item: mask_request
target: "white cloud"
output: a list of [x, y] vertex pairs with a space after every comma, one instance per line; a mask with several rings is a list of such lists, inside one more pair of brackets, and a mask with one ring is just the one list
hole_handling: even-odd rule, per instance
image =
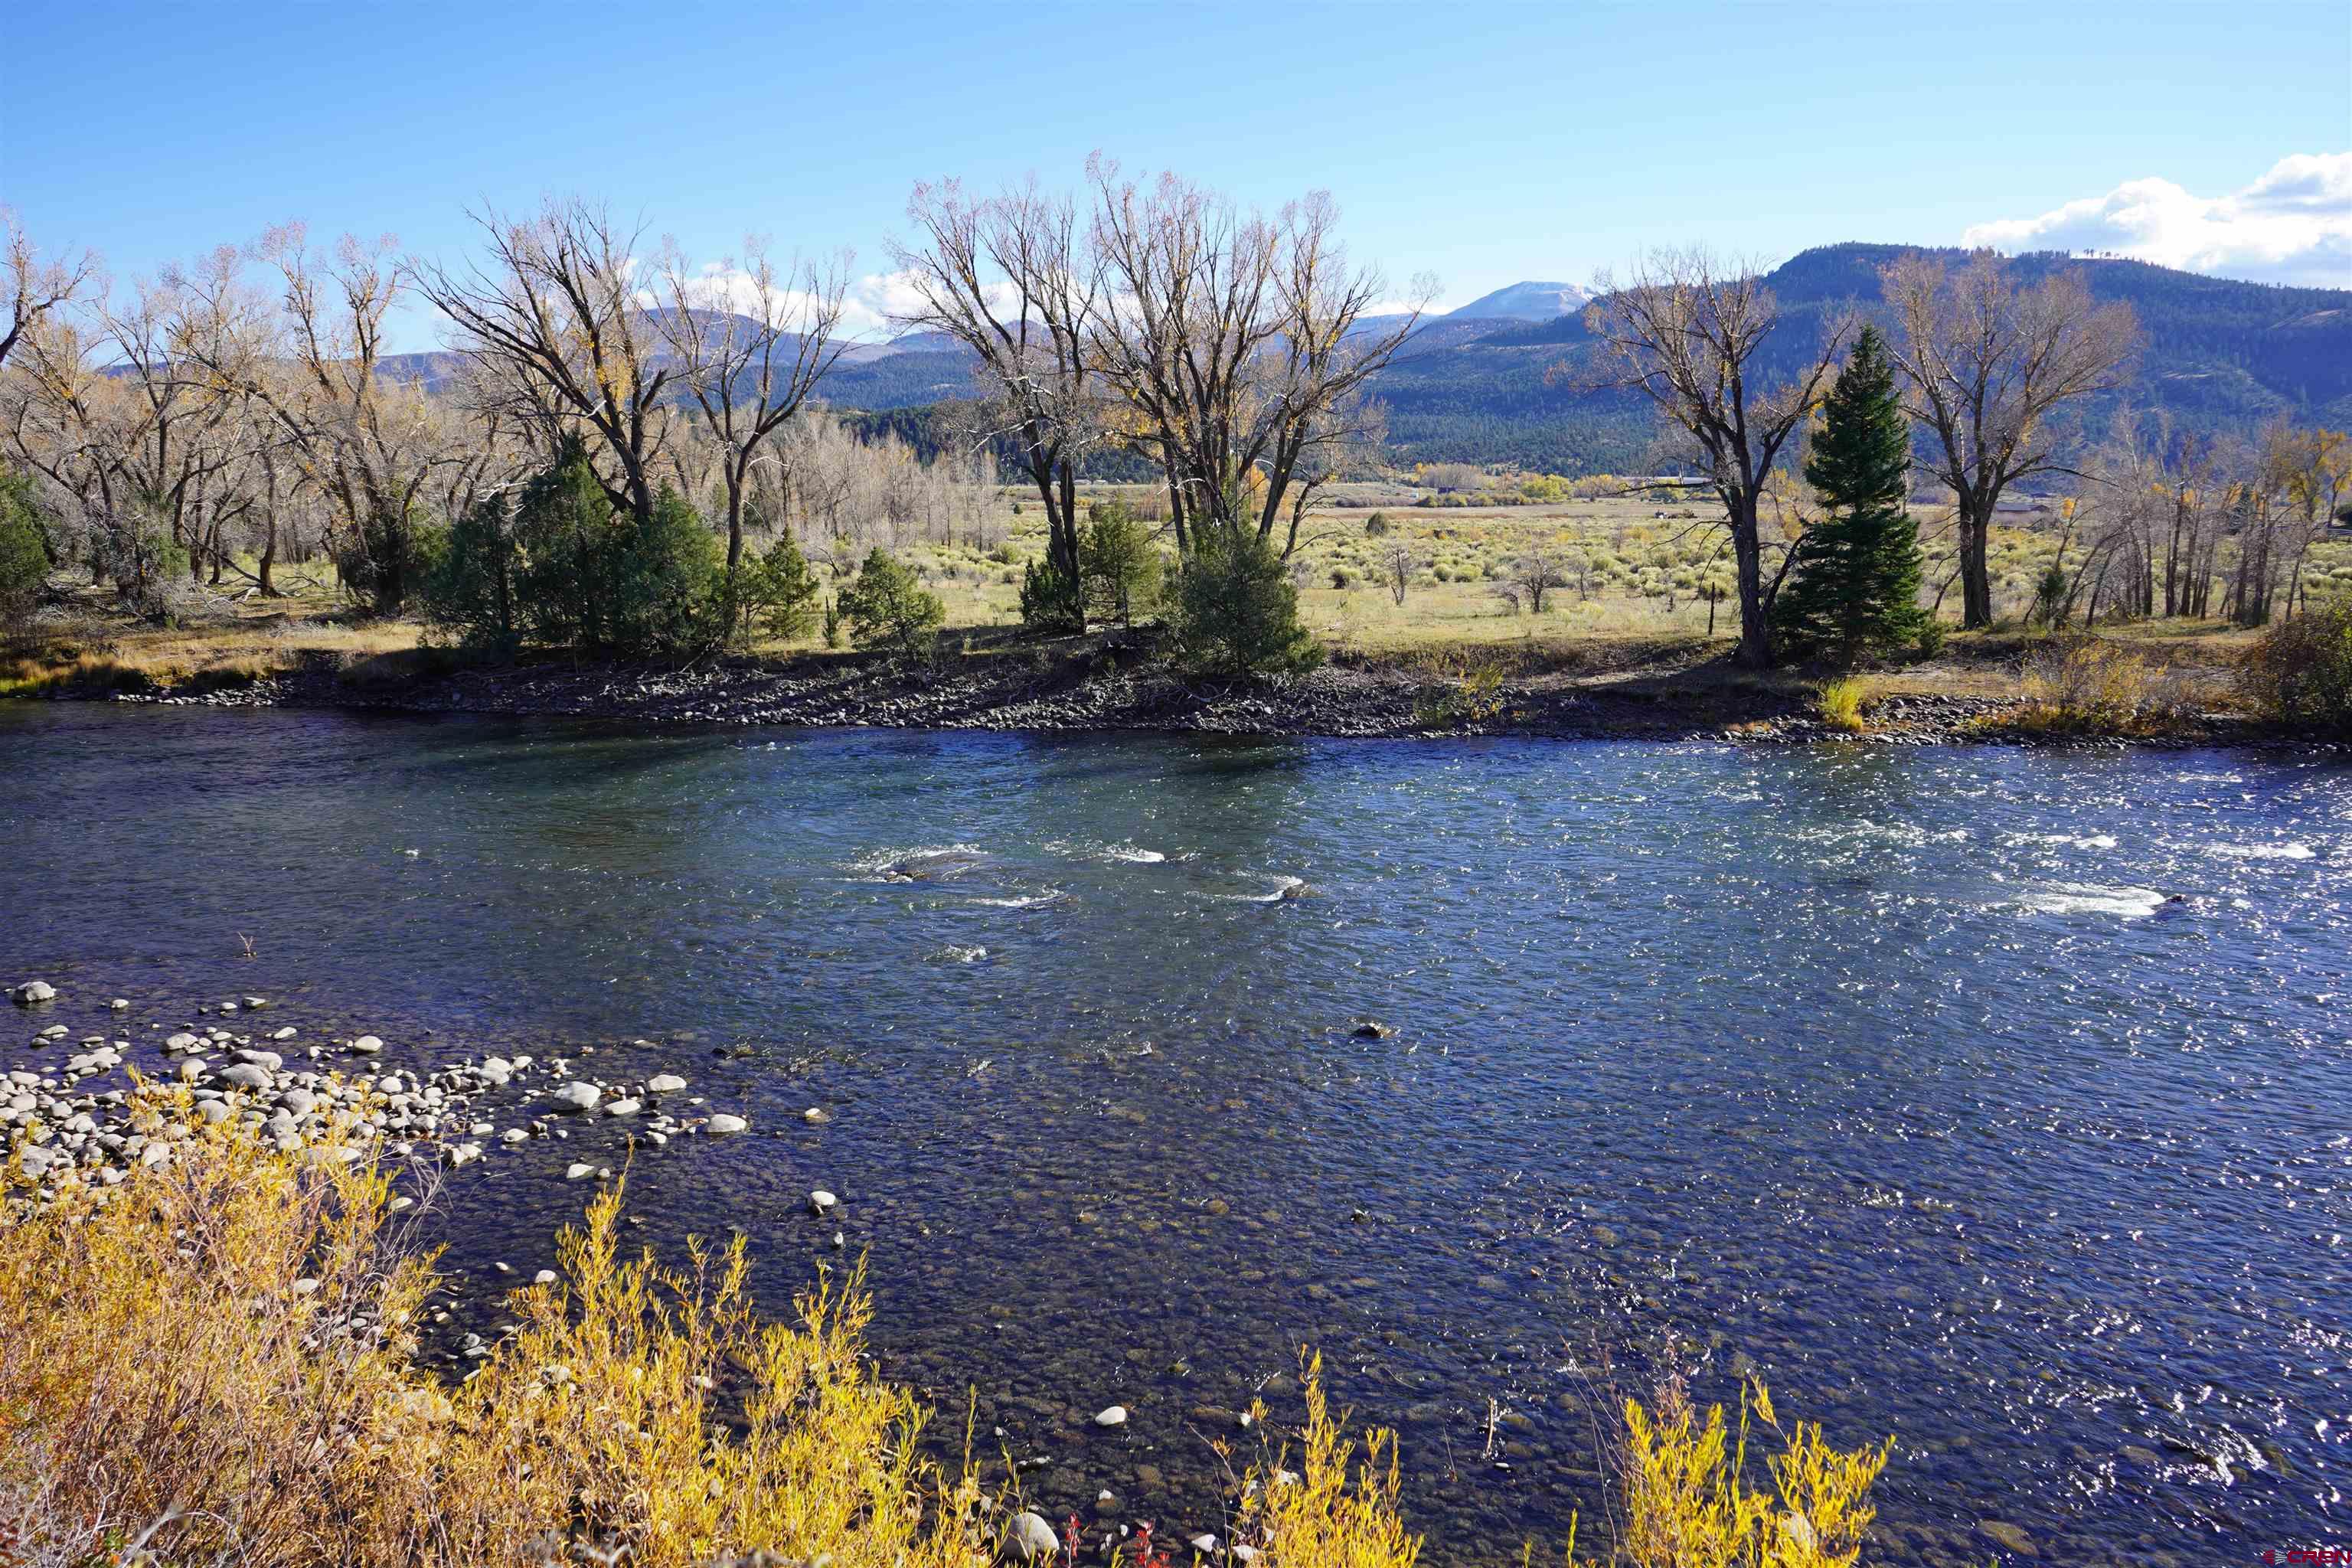
[[2072, 252], [2110, 252], [2186, 270], [2279, 283], [2352, 289], [2352, 152], [2285, 156], [2252, 184], [2220, 196], [2201, 197], [2168, 180], [2153, 177], [2126, 181], [2103, 195], [2079, 199], [2035, 217], [1997, 220], [1967, 228], [1962, 242], [2009, 252], [2055, 249]]

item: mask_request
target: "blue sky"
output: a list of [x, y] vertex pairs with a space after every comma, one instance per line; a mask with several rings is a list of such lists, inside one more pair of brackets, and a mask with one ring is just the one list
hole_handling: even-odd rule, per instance
[[1398, 279], [1434, 271], [1449, 305], [1525, 277], [1580, 281], [1653, 244], [1696, 241], [1769, 258], [1835, 239], [2100, 246], [2231, 274], [2352, 285], [2352, 5], [2252, 0], [2231, 4], [1382, 5], [787, 5], [450, 4], [97, 4], [15, 0], [0, 79], [0, 196], [45, 246], [93, 246], [119, 279], [296, 218], [320, 238], [349, 230], [444, 256], [465, 247], [467, 205], [529, 205], [544, 191], [601, 196], [707, 258], [759, 231], [784, 250], [855, 247], [860, 274], [878, 274], [914, 179], [955, 174], [983, 187], [1029, 173], [1072, 184], [1097, 147], [1137, 170], [1171, 167], [1265, 205], [1311, 187], [1335, 193], [1352, 252]]

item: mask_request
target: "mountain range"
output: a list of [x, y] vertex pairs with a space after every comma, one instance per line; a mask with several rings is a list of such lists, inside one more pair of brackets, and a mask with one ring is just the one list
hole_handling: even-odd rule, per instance
[[[1591, 390], [1593, 345], [1580, 312], [1590, 296], [1571, 285], [1532, 281], [1512, 285], [1423, 323], [1371, 387], [1386, 408], [1390, 444], [1398, 459], [1508, 463], [1557, 472], [1630, 471], [1645, 467], [1655, 425], [1648, 407], [1624, 393]], [[2290, 288], [2218, 279], [2135, 261], [2033, 254], [2012, 259], [2019, 280], [2029, 284], [2061, 269], [2079, 271], [2095, 298], [2130, 304], [2146, 339], [2132, 378], [2118, 393], [2081, 411], [2084, 430], [2096, 436], [2121, 408], [2165, 414], [2179, 427], [2248, 433], [2273, 419], [2352, 428], [2352, 289]], [[1877, 272], [1890, 259], [1923, 247], [1846, 242], [1801, 252], [1767, 275], [1783, 320], [1761, 367], [1769, 374], [1808, 353], [1831, 313], [1853, 306], [1886, 324]], [[837, 366], [822, 392], [836, 408], [903, 411], [974, 395], [968, 355], [935, 338]], [[923, 422], [902, 414], [886, 422], [905, 433]], [[1965, 251], [1930, 250], [1957, 266]], [[1392, 326], [1397, 318], [1378, 318], [1359, 330]]]
[[[1570, 284], [1528, 280], [1493, 291], [1449, 313], [1425, 318], [1371, 386], [1386, 411], [1390, 447], [1398, 460], [1505, 463], [1555, 472], [1633, 471], [1648, 466], [1655, 424], [1650, 409], [1626, 393], [1592, 389], [1594, 343], [1581, 321], [1589, 293]], [[2288, 288], [2208, 277], [2135, 261], [2034, 254], [2013, 258], [2016, 276], [2028, 284], [2060, 269], [2079, 271], [2094, 297], [2131, 305], [2146, 339], [2132, 378], [2118, 393], [2079, 411], [2083, 431], [2095, 437], [2121, 408], [2164, 414], [2180, 427], [2242, 434], [2273, 419], [2352, 428], [2352, 289]], [[935, 407], [978, 396], [972, 357], [951, 340], [935, 332], [851, 346], [817, 390], [832, 406], [922, 443]], [[1761, 354], [1767, 377], [1809, 353], [1831, 314], [1853, 306], [1885, 323], [1877, 269], [1917, 247], [1847, 242], [1803, 251], [1767, 275], [1783, 322]], [[451, 355], [405, 355], [400, 369], [435, 383], [455, 366]], [[1403, 319], [1391, 315], [1360, 322], [1360, 332], [1391, 329]], [[1967, 258], [1957, 249], [1929, 251], [1956, 265]]]

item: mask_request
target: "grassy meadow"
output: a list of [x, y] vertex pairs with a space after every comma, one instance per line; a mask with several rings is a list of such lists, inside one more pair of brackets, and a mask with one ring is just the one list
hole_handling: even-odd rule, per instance
[[[1416, 505], [1424, 491], [1369, 483], [1335, 487], [1303, 521], [1291, 562], [1303, 622], [1336, 660], [1452, 679], [1473, 668], [1501, 668], [1515, 677], [1600, 679], [1714, 665], [1735, 644], [1738, 613], [1727, 552], [1706, 497], [1660, 500], [1610, 496], [1500, 505], [1486, 495]], [[0, 660], [0, 697], [60, 687], [200, 692], [238, 687], [297, 667], [339, 668], [354, 680], [395, 679], [447, 658], [430, 627], [415, 618], [371, 619], [355, 611], [323, 558], [277, 569], [280, 597], [264, 598], [233, 576], [223, 583], [207, 616], [175, 626], [155, 626], [120, 614], [104, 590], [84, 589], [74, 614], [29, 650]], [[1992, 573], [2003, 630], [1959, 635], [1956, 589], [1940, 607], [1953, 631], [1940, 658], [1874, 674], [1873, 693], [1944, 692], [2000, 699], [2023, 693], [2021, 655], [2036, 638], [2021, 630], [2036, 582], [2060, 549], [2055, 513], [2024, 513], [1993, 535]], [[944, 602], [950, 646], [1017, 628], [1023, 565], [1044, 553], [1044, 518], [1034, 498], [1009, 487], [999, 490], [988, 522], [968, 542], [900, 544], [898, 553]], [[2224, 702], [2230, 668], [2256, 635], [2220, 621], [2161, 620], [2101, 627], [2151, 665], [2179, 672]], [[1948, 511], [1930, 506], [1918, 510], [1929, 595], [1953, 572]], [[1536, 613], [1514, 581], [1523, 560], [1546, 554], [1562, 577]], [[820, 576], [838, 584], [853, 574], [864, 544], [809, 542]], [[2310, 576], [2352, 585], [2352, 540], [2316, 546]], [[1123, 499], [1150, 517], [1158, 500], [1149, 487], [1091, 486], [1092, 500]], [[823, 651], [821, 635], [761, 641], [751, 651], [770, 658]]]

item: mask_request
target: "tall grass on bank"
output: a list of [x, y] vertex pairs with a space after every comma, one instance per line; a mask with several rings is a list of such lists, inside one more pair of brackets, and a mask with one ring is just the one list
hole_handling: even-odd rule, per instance
[[[252, 1568], [530, 1568], [572, 1559], [683, 1567], [763, 1551], [845, 1568], [980, 1568], [998, 1556], [1002, 1516], [968, 1466], [951, 1477], [917, 1452], [924, 1411], [908, 1391], [875, 1377], [863, 1354], [871, 1306], [860, 1273], [819, 1280], [786, 1323], [761, 1322], [746, 1297], [743, 1246], [691, 1248], [683, 1269], [623, 1255], [617, 1184], [560, 1241], [559, 1282], [510, 1296], [514, 1331], [454, 1385], [420, 1365], [416, 1321], [436, 1284], [433, 1262], [396, 1232], [388, 1175], [339, 1131], [289, 1153], [238, 1120], [205, 1125], [185, 1099], [142, 1088], [133, 1100], [134, 1130], [171, 1153], [111, 1184], [74, 1176], [41, 1198], [14, 1152], [0, 1172], [0, 1563], [43, 1568], [236, 1562]], [[1607, 1562], [1645, 1568], [1854, 1568], [1885, 1447], [1838, 1450], [1801, 1423], [1766, 1462], [1769, 1489], [1748, 1479], [1750, 1416], [1781, 1432], [1760, 1385], [1743, 1400], [1735, 1447], [1719, 1407], [1702, 1415], [1670, 1384], [1653, 1413], [1630, 1400], [1615, 1508], [1621, 1540]], [[1259, 1568], [1415, 1568], [1423, 1546], [1401, 1518], [1396, 1437], [1382, 1429], [1347, 1440], [1312, 1360], [1304, 1370], [1305, 1425], [1244, 1479], [1234, 1534]], [[1112, 1555], [1120, 1567], [1172, 1568], [1141, 1530]]]
[[2193, 714], [2194, 694], [2180, 675], [2113, 642], [2086, 637], [2056, 640], [2028, 657], [2023, 671], [2024, 701], [2014, 721], [2024, 729], [2053, 734], [2139, 736], [2163, 733]]
[[1871, 691], [1869, 681], [1863, 677], [1848, 677], [1829, 681], [1820, 689], [1817, 700], [1820, 715], [1825, 726], [1847, 733], [1860, 733], [1865, 728], [1861, 710]]

